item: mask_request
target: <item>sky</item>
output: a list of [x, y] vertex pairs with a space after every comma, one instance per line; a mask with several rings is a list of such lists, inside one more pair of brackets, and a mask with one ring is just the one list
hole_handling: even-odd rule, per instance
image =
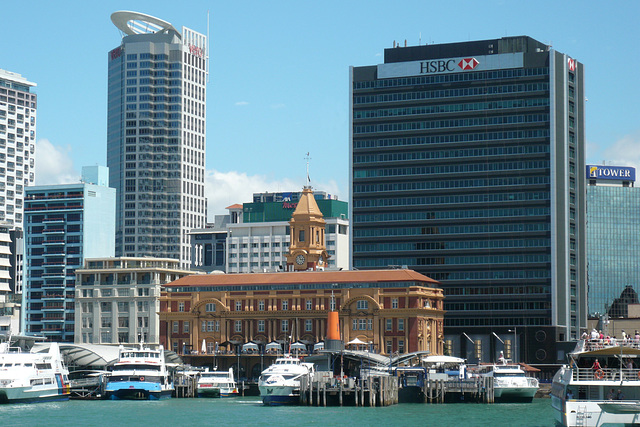
[[120, 45], [121, 35], [110, 19], [111, 13], [121, 10], [139, 11], [167, 21], [180, 31], [183, 26], [210, 35], [210, 69], [207, 96], [206, 192], [209, 205], [209, 219], [226, 212], [227, 205], [252, 201], [253, 192], [299, 191], [306, 182], [306, 155], [308, 151], [311, 186], [349, 201], [349, 67], [382, 64], [384, 49], [392, 47], [394, 42], [410, 45], [457, 42], [528, 35], [585, 64], [587, 163], [640, 166], [640, 91], [638, 42], [640, 38], [640, 1], [467, 1], [451, 0], [444, 2], [422, 1], [250, 1], [62, 1], [34, 0], [22, 2], [3, 2], [0, 14], [0, 68], [17, 73], [37, 84], [38, 107], [37, 114], [36, 185], [77, 182], [82, 166], [106, 164], [107, 52]]

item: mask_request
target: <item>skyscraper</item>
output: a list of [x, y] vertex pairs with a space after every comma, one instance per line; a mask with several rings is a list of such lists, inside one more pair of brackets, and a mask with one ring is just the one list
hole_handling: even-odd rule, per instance
[[23, 220], [23, 204], [25, 187], [34, 183], [35, 155], [35, 143], [37, 96], [32, 90], [36, 85], [19, 74], [0, 69], [0, 222], [4, 222], [18, 229], [22, 228]]
[[74, 326], [76, 281], [75, 270], [81, 267], [85, 257], [113, 257], [115, 237], [115, 189], [108, 187], [108, 172], [104, 166], [83, 167], [82, 174], [83, 182], [78, 183], [34, 186], [27, 188], [25, 199], [25, 278], [22, 298], [24, 319], [21, 331], [45, 336], [52, 341], [74, 342]]
[[640, 286], [640, 270], [637, 263], [640, 258], [640, 188], [634, 187], [635, 177], [635, 168], [599, 165], [587, 165], [586, 173], [589, 184], [586, 191], [587, 201], [587, 224], [588, 306], [589, 317], [600, 318], [606, 314], [611, 318], [628, 317], [628, 303], [637, 303]]
[[538, 363], [555, 362], [560, 356], [555, 342], [576, 338], [586, 321], [585, 212], [584, 73], [583, 64], [531, 38], [522, 36], [490, 40], [385, 49], [384, 64], [351, 68], [351, 213], [353, 244], [353, 267], [360, 269], [384, 268], [389, 265], [404, 265], [441, 282], [445, 295], [445, 349], [472, 360], [493, 361], [501, 349], [512, 358]]
[[117, 190], [116, 227], [116, 255], [132, 257], [149, 256], [179, 259], [183, 268], [190, 266], [190, 239], [187, 233], [191, 229], [204, 227], [206, 218], [206, 201], [204, 192], [206, 91], [208, 68], [207, 37], [183, 26], [181, 34], [168, 22], [145, 14], [121, 11], [112, 14], [111, 20], [123, 34], [121, 44], [108, 53], [108, 113], [107, 164], [110, 169], [110, 183]]

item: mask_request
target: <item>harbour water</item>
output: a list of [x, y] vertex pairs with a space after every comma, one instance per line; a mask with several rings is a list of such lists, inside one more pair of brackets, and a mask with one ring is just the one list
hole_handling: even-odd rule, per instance
[[159, 401], [107, 401], [103, 400], [58, 402], [14, 405], [0, 405], [0, 424], [15, 426], [42, 426], [46, 425], [118, 427], [139, 425], [152, 426], [198, 426], [202, 425], [231, 426], [249, 425], [254, 426], [304, 426], [308, 425], [349, 427], [354, 426], [461, 426], [465, 427], [482, 426], [553, 426], [554, 422], [550, 399], [535, 399], [531, 404], [476, 404], [470, 403], [448, 404], [402, 404], [385, 407], [281, 407], [264, 407], [258, 397], [239, 397], [224, 399], [170, 399]]

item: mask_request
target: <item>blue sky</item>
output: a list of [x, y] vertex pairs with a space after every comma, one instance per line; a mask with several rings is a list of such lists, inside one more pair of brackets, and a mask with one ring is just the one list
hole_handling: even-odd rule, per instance
[[310, 151], [311, 185], [348, 201], [349, 67], [382, 63], [384, 49], [392, 47], [394, 41], [410, 45], [478, 40], [526, 34], [583, 62], [586, 68], [586, 110], [587, 162], [640, 165], [639, 78], [640, 2], [634, 1], [454, 1], [268, 1], [49, 1], [39, 0], [24, 2], [3, 2], [0, 18], [0, 68], [19, 73], [38, 85], [37, 162], [37, 184], [76, 181], [83, 165], [106, 164], [106, 112], [107, 52], [120, 44], [120, 33], [109, 19], [112, 11], [131, 10], [146, 13], [168, 21], [179, 30], [184, 26], [206, 34], [208, 10], [210, 14], [210, 80], [207, 91], [207, 190], [210, 218], [231, 204], [250, 201], [252, 192], [296, 190], [304, 186], [306, 173], [305, 154]]

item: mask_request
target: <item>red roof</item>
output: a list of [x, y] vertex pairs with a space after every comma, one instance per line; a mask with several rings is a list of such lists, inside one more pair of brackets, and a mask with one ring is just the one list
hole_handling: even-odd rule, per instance
[[225, 274], [191, 275], [180, 278], [164, 286], [168, 287], [219, 286], [248, 285], [291, 284], [347, 283], [359, 283], [398, 282], [417, 282], [416, 285], [439, 285], [439, 282], [412, 270], [404, 269], [392, 269], [390, 270], [367, 270], [345, 271], [315, 271], [293, 272], [267, 273]]
[[227, 209], [242, 209], [243, 207], [243, 205], [241, 204], [235, 204], [231, 205], [225, 208], [225, 209], [229, 210]]

